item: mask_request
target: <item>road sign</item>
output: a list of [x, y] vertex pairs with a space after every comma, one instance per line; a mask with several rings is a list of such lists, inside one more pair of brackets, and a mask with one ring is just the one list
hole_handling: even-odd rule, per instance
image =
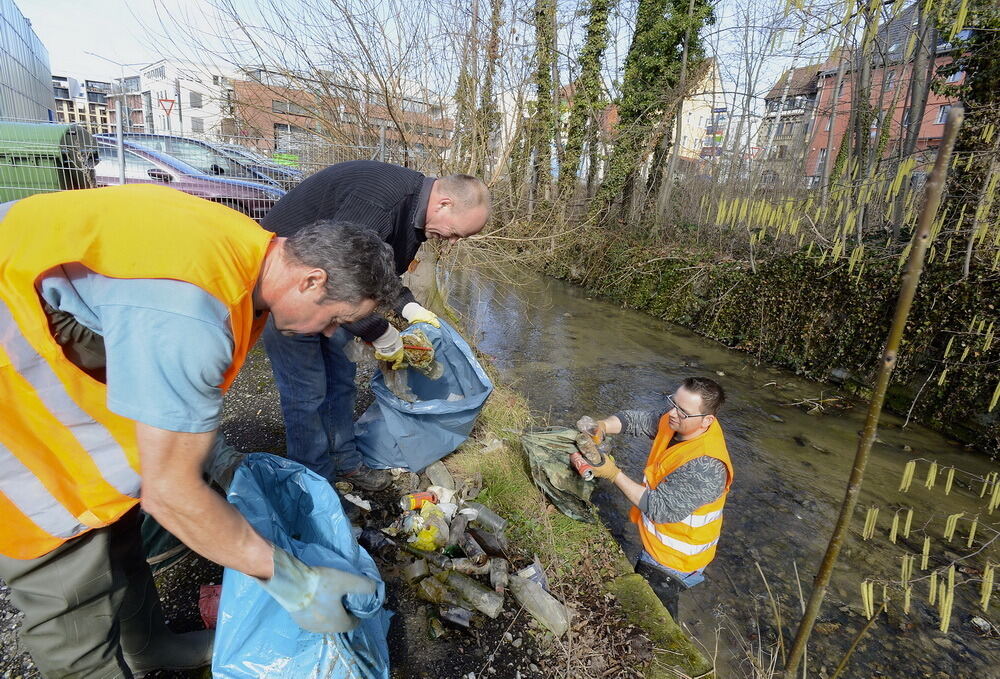
[[172, 111], [172, 109], [175, 103], [175, 99], [158, 99], [159, 103], [165, 114], [169, 117]]

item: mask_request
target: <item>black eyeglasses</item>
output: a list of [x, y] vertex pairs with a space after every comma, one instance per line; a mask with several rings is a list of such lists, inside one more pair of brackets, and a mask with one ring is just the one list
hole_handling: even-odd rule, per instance
[[702, 414], [687, 414], [682, 408], [678, 406], [674, 399], [674, 395], [667, 395], [666, 398], [669, 406], [668, 411], [672, 409], [676, 409], [680, 420], [684, 420], [693, 417], [703, 417], [709, 415], [708, 413]]

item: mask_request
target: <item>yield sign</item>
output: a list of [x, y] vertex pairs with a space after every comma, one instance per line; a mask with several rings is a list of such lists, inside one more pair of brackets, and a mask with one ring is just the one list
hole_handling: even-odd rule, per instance
[[175, 103], [175, 99], [158, 99], [159, 103], [165, 114], [169, 117], [172, 111], [172, 109]]

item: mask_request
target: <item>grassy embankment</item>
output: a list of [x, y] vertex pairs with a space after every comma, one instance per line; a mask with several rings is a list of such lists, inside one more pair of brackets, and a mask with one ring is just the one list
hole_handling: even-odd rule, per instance
[[[711, 665], [670, 617], [643, 578], [637, 575], [608, 531], [600, 522], [586, 524], [564, 516], [548, 503], [533, 482], [519, 442], [519, 432], [532, 423], [529, 410], [524, 398], [501, 384], [496, 373], [491, 371], [495, 389], [484, 408], [471, 438], [444, 462], [456, 476], [482, 474], [483, 490], [479, 499], [509, 520], [507, 533], [514, 547], [526, 555], [537, 554], [549, 574], [553, 591], [575, 610], [574, 633], [598, 615], [605, 624], [607, 616], [621, 616], [623, 623], [636, 626], [648, 635], [653, 650], [652, 659], [644, 662], [641, 669], [647, 677], [699, 676], [711, 670]], [[603, 591], [614, 596], [608, 610], [594, 611], [587, 601], [602, 598]]]

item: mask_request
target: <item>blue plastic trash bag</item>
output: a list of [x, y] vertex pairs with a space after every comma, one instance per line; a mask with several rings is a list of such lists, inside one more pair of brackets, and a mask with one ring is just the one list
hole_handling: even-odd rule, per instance
[[412, 403], [399, 399], [386, 385], [381, 371], [377, 371], [371, 382], [375, 401], [355, 424], [355, 440], [367, 466], [374, 468], [404, 468], [417, 472], [453, 451], [466, 440], [483, 405], [492, 390], [492, 384], [462, 336], [442, 320], [440, 329], [422, 323], [418, 325], [435, 347], [435, 360], [443, 363], [443, 376], [433, 380], [412, 369], [407, 370], [410, 389], [418, 399]]
[[252, 453], [237, 470], [227, 498], [264, 538], [311, 566], [327, 566], [369, 577], [379, 583], [374, 594], [345, 596], [345, 607], [360, 619], [360, 624], [349, 633], [326, 635], [308, 632], [295, 625], [287, 612], [260, 586], [256, 579], [229, 568], [225, 569], [219, 609], [212, 668], [214, 678], [273, 679], [277, 678], [386, 679], [389, 675], [387, 635], [391, 613], [382, 608], [386, 588], [370, 555], [356, 543], [339, 500], [329, 482], [297, 463], [264, 453]]

